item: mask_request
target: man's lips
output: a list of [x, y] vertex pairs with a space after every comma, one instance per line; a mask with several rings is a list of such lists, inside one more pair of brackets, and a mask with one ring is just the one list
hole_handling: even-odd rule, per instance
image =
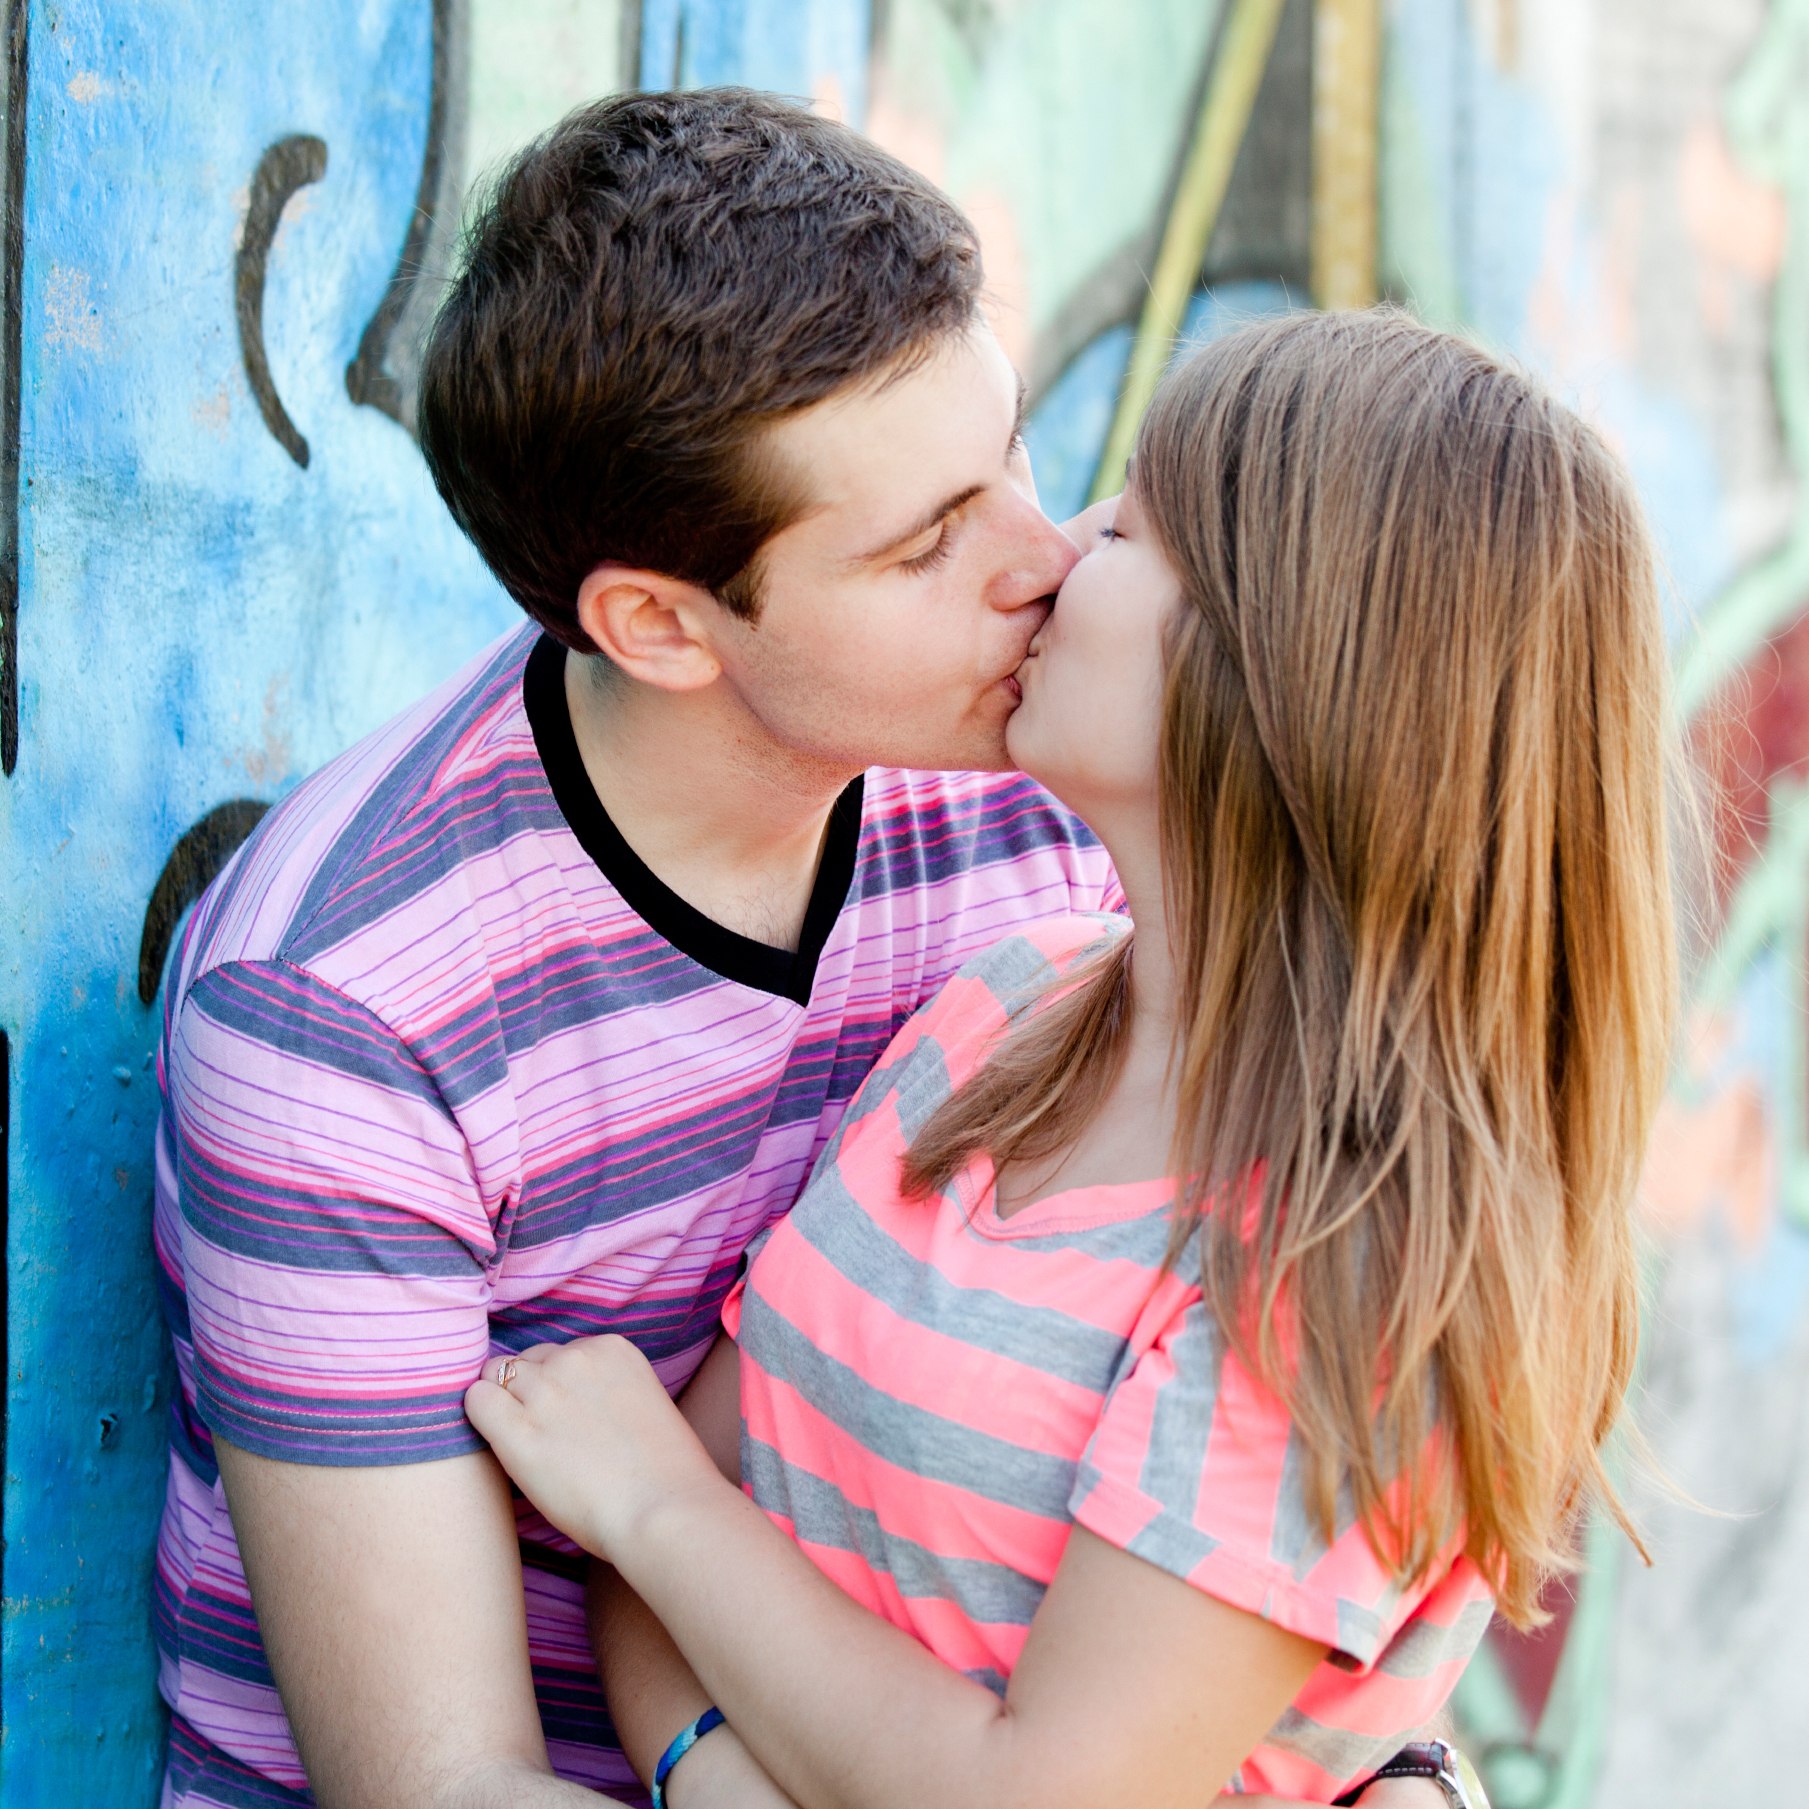
[[1026, 651], [1018, 666], [1014, 670], [1004, 681], [1009, 688], [1015, 700], [1021, 701], [1023, 694], [1023, 675], [1030, 664], [1037, 656], [1038, 650], [1033, 643]]
[[1044, 606], [1042, 620], [1026, 645], [1018, 664], [1000, 681], [1007, 686], [1015, 700], [1022, 701], [1022, 686], [1021, 675], [1025, 667], [1038, 651], [1036, 643], [1043, 626], [1047, 622], [1050, 610]]

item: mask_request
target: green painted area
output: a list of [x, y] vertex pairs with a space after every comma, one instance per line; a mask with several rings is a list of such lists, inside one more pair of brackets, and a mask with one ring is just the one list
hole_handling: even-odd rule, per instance
[[[884, 9], [872, 123], [875, 132], [944, 183], [987, 227], [1003, 226], [1013, 242], [989, 246], [995, 281], [1022, 294], [1028, 315], [1020, 324], [1030, 348], [1032, 381], [1042, 385], [1101, 327], [1134, 316], [1198, 99], [1199, 79], [1222, 9], [1220, 0], [1141, 0], [1135, 8], [1105, 0], [1004, 0], [992, 7], [956, 7], [937, 0], [896, 0]], [[1085, 292], [1105, 282], [1098, 309], [1085, 306]], [[1129, 279], [1112, 285], [1113, 270]]]
[[1775, 396], [1788, 453], [1801, 486], [1796, 524], [1783, 545], [1769, 558], [1747, 570], [1705, 611], [1699, 636], [1679, 664], [1677, 701], [1687, 719], [1770, 637], [1809, 606], [1809, 237], [1800, 224], [1809, 214], [1809, 0], [1775, 0], [1762, 35], [1726, 97], [1725, 126], [1736, 155], [1752, 176], [1785, 192], [1788, 208], [1786, 252], [1773, 297]]
[[634, 72], [627, 69], [628, 32], [639, 6], [624, 6], [624, 0], [468, 0], [464, 52], [464, 106], [460, 160], [467, 185], [578, 105], [633, 84]]
[[1596, 1525], [1587, 1538], [1583, 1569], [1575, 1579], [1578, 1595], [1545, 1711], [1531, 1728], [1496, 1645], [1485, 1642], [1465, 1672], [1456, 1701], [1464, 1746], [1475, 1756], [1494, 1809], [1592, 1809], [1607, 1721], [1606, 1671], [1612, 1634], [1616, 1585], [1626, 1546], [1617, 1527]]
[[1409, 84], [1398, 77], [1395, 57], [1389, 55], [1391, 33], [1385, 37], [1385, 70], [1380, 100], [1379, 203], [1382, 251], [1381, 285], [1385, 294], [1406, 304], [1431, 324], [1452, 329], [1463, 325], [1463, 309], [1448, 205], [1440, 190], [1441, 178], [1447, 182], [1450, 174], [1439, 167], [1424, 114]]
[[1095, 501], [1121, 490], [1139, 424], [1167, 365], [1200, 274], [1283, 16], [1284, 0], [1233, 0], [1207, 81], [1205, 95], [1161, 241], [1118, 406], [1091, 491]]
[[[1809, 974], [1805, 970], [1801, 952], [1809, 948], [1809, 897], [1804, 878], [1809, 872], [1809, 784], [1779, 778], [1767, 795], [1769, 830], [1764, 848], [1737, 889], [1696, 1001], [1708, 1011], [1728, 1008], [1756, 963], [1772, 948], [1783, 948], [1791, 957], [1778, 964], [1784, 997], [1775, 1092], [1787, 1104], [1775, 1123], [1782, 1209], [1809, 1225], [1809, 1120], [1803, 1107], [1809, 1102]], [[1799, 590], [1797, 608], [1809, 601], [1809, 596]]]

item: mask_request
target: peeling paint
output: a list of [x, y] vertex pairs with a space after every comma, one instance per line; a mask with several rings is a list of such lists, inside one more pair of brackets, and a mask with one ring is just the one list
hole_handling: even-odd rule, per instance
[[101, 351], [101, 318], [91, 294], [91, 278], [86, 271], [54, 265], [50, 268], [44, 304], [46, 320], [43, 343], [47, 349], [64, 349], [95, 352]]

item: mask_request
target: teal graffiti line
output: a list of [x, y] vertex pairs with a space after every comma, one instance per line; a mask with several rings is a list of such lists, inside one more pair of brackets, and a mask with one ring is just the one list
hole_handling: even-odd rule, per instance
[[1734, 897], [1696, 998], [1698, 1003], [1711, 1010], [1730, 1006], [1741, 979], [1766, 948], [1776, 941], [1779, 929], [1795, 911], [1794, 899], [1803, 891], [1803, 875], [1809, 868], [1809, 788], [1788, 780], [1774, 781], [1768, 800], [1771, 826], [1768, 841]]
[[[1787, 204], [1787, 247], [1773, 297], [1773, 361], [1776, 395], [1789, 461], [1805, 486], [1809, 486], [1809, 244], [1799, 227], [1809, 216], [1809, 22], [1809, 0], [1775, 0], [1757, 45], [1729, 89], [1724, 116], [1732, 150], [1753, 176], [1784, 191]], [[1809, 488], [1805, 488], [1795, 524], [1780, 549], [1742, 575], [1705, 611], [1700, 635], [1681, 660], [1676, 681], [1681, 713], [1692, 716], [1747, 656], [1809, 603]]]
[[1737, 891], [1698, 994], [1698, 1002], [1712, 1010], [1730, 1005], [1744, 977], [1768, 948], [1782, 947], [1786, 958], [1778, 964], [1783, 1001], [1782, 1073], [1778, 1078], [1778, 1156], [1783, 1210], [1799, 1222], [1809, 1223], [1809, 1027], [1809, 973], [1804, 970], [1809, 949], [1809, 897], [1803, 876], [1809, 872], [1809, 784], [1777, 779], [1768, 796], [1770, 828], [1765, 849]]
[[1462, 1677], [1453, 1703], [1463, 1744], [1478, 1764], [1493, 1809], [1591, 1809], [1607, 1734], [1607, 1679], [1618, 1578], [1625, 1551], [1624, 1536], [1610, 1519], [1591, 1521], [1585, 1539], [1582, 1570], [1570, 1580], [1578, 1595], [1556, 1671], [1538, 1724], [1532, 1725], [1492, 1639], [1481, 1647]]

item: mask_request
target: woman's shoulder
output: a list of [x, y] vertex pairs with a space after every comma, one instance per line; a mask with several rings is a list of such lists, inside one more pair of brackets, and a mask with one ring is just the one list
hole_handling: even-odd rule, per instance
[[977, 1043], [989, 1045], [1033, 1004], [1085, 970], [1095, 956], [1103, 954], [1130, 931], [1128, 920], [1114, 912], [1068, 914], [1025, 925], [967, 960], [905, 1026], [899, 1040], [934, 1038], [950, 1056]]
[[999, 1013], [1012, 1018], [1065, 979], [1079, 974], [1096, 955], [1103, 954], [1129, 932], [1131, 926], [1125, 916], [1110, 912], [1073, 912], [1026, 924], [965, 961], [924, 1011], [948, 1013], [961, 995], [983, 990], [991, 995]]
[[897, 1109], [898, 1132], [907, 1142], [935, 1108], [983, 1064], [1013, 1023], [1030, 1006], [1085, 969], [1093, 955], [1111, 948], [1130, 929], [1127, 920], [1114, 913], [1076, 913], [1027, 924], [971, 957], [899, 1028], [860, 1088], [833, 1147], [889, 1103]]

